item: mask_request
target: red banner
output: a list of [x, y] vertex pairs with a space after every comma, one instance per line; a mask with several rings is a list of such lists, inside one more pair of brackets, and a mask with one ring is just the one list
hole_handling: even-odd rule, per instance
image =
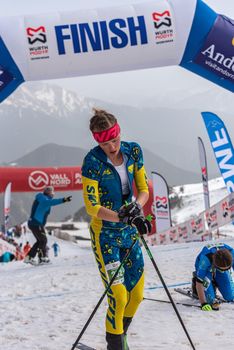
[[49, 185], [54, 187], [55, 191], [67, 191], [80, 190], [82, 189], [81, 176], [81, 167], [47, 167], [49, 168], [41, 167], [19, 168], [15, 167], [0, 167], [0, 192], [4, 192], [7, 185], [10, 181], [12, 183], [11, 192], [40, 192], [44, 187]]
[[[6, 167], [0, 167], [0, 192], [4, 192], [7, 185], [10, 181], [12, 183], [11, 192], [39, 192], [43, 190], [45, 186], [53, 186], [56, 191], [73, 191], [82, 190], [81, 171], [81, 167], [32, 167], [28, 168]], [[149, 180], [149, 188], [150, 196], [148, 201], [144, 208], [144, 215], [153, 214], [153, 200], [152, 181]], [[155, 224], [155, 219], [151, 222], [153, 226], [152, 233], [156, 233]]]

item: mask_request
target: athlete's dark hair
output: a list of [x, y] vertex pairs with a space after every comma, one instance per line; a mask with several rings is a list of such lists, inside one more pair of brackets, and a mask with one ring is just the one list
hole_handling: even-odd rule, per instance
[[233, 260], [231, 252], [227, 249], [219, 249], [221, 250], [217, 250], [213, 256], [213, 260], [214, 264], [217, 268], [222, 268], [224, 269], [229, 267], [229, 269], [232, 265]]
[[102, 131], [107, 129], [114, 125], [117, 121], [116, 117], [113, 115], [104, 110], [100, 109], [93, 108], [93, 112], [94, 114], [91, 118], [89, 127], [92, 132], [95, 131]]

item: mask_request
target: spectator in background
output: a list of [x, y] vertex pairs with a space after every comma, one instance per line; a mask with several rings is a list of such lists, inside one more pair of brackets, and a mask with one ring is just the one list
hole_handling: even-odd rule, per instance
[[27, 229], [25, 225], [22, 225], [22, 232], [25, 236], [27, 232]]
[[5, 263], [7, 263], [15, 259], [15, 255], [10, 252], [7, 251], [3, 253], [0, 257], [0, 262]]
[[22, 249], [22, 244], [21, 242], [19, 246], [16, 242], [15, 248], [16, 247], [15, 255], [15, 259], [18, 260], [22, 260], [24, 259], [24, 255]]
[[29, 252], [31, 248], [31, 244], [30, 246], [29, 241], [27, 241], [23, 248], [23, 252], [25, 257]]
[[6, 231], [6, 237], [9, 238], [9, 239], [14, 237], [14, 233], [15, 229], [14, 227], [10, 228]]
[[20, 238], [22, 234], [22, 229], [21, 225], [16, 225], [14, 228], [14, 236], [18, 238]]
[[52, 245], [52, 246], [54, 253], [54, 257], [57, 257], [60, 250], [59, 244], [56, 242], [55, 241]]
[[40, 258], [39, 262], [46, 263], [44, 262], [49, 262], [49, 258], [46, 255], [46, 250], [47, 240], [45, 228], [45, 225], [52, 206], [55, 206], [67, 202], [71, 202], [72, 196], [62, 198], [54, 199], [54, 188], [51, 186], [47, 186], [42, 193], [38, 193], [36, 196], [32, 206], [31, 213], [30, 217], [28, 221], [28, 226], [31, 231], [36, 239], [36, 241], [29, 252], [24, 261], [26, 263], [37, 264], [35, 258], [38, 252], [40, 252]]

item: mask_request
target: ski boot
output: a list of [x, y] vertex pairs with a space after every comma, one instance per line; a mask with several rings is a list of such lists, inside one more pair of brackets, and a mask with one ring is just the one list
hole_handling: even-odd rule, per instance
[[38, 265], [38, 264], [37, 260], [33, 258], [28, 255], [24, 258], [24, 263], [34, 265]]
[[47, 257], [41, 257], [39, 260], [39, 264], [46, 264], [50, 263], [50, 259]]
[[108, 333], [107, 331], [106, 336], [107, 346], [107, 350], [125, 350], [124, 345], [124, 334], [116, 334]]
[[124, 350], [130, 350], [130, 349], [127, 342], [127, 333], [129, 326], [132, 321], [132, 318], [130, 317], [124, 317], [123, 320], [124, 337]]

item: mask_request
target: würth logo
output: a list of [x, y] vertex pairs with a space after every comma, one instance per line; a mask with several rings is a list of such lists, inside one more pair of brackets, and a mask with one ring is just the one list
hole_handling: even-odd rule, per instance
[[159, 209], [161, 208], [166, 209], [168, 208], [167, 197], [162, 197], [156, 196], [155, 200], [156, 204], [156, 208]]
[[201, 171], [202, 169], [202, 180], [205, 182], [208, 180], [207, 171], [206, 167], [202, 167]]
[[152, 14], [154, 22], [154, 25], [156, 29], [160, 28], [162, 26], [170, 27], [172, 24], [171, 16], [169, 11], [167, 10], [162, 13], [155, 12]]
[[27, 31], [28, 41], [31, 46], [37, 42], [44, 43], [46, 43], [47, 40], [45, 32], [45, 27], [43, 26], [41, 26], [37, 28], [28, 27], [26, 30]]
[[202, 175], [207, 176], [207, 171], [206, 167], [202, 167], [201, 171], [202, 169]]

